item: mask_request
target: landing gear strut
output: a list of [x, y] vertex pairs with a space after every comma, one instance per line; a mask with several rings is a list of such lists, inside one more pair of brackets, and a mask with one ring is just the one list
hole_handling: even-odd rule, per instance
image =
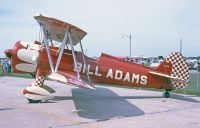
[[165, 98], [169, 98], [170, 96], [170, 95], [169, 91], [165, 91], [163, 94], [163, 95]]

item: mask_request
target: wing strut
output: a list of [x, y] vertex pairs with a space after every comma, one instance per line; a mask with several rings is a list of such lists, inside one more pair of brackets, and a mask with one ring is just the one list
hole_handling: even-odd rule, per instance
[[[45, 29], [43, 25], [40, 25], [42, 28], [44, 35], [44, 40], [45, 48], [46, 48], [49, 61], [52, 74], [53, 73], [57, 73], [58, 68], [62, 57], [63, 51], [64, 50], [68, 35], [68, 33], [67, 35], [68, 31], [65, 32], [65, 35], [61, 45], [58, 50], [59, 51], [59, 55], [57, 60], [55, 68], [54, 67], [54, 66], [51, 55], [49, 45], [49, 43], [47, 39], [48, 39], [48, 35], [49, 36], [47, 31], [45, 31]], [[50, 40], [52, 46], [52, 41], [50, 38]]]
[[60, 51], [59, 54], [56, 65], [55, 69], [55, 73], [57, 73], [58, 68], [63, 54], [63, 50], [64, 50], [67, 39], [68, 36], [67, 35], [68, 32], [66, 30], [64, 38], [60, 47], [59, 48]]
[[[39, 15], [41, 16], [35, 16], [35, 18], [38, 22], [42, 31], [43, 31], [43, 45], [46, 49], [47, 54], [51, 71], [51, 73], [47, 77], [53, 80], [58, 81], [65, 83], [67, 83], [81, 87], [92, 89], [96, 90], [94, 86], [91, 85], [91, 82], [89, 74], [89, 70], [86, 70], [88, 81], [82, 80], [80, 74], [77, 63], [77, 57], [75, 49], [74, 51], [74, 46], [78, 43], [80, 43], [81, 51], [84, 64], [85, 66], [86, 64], [86, 58], [84, 54], [82, 45], [81, 41], [83, 38], [87, 33], [80, 29], [70, 24], [60, 21], [56, 19], [43, 16]], [[68, 46], [69, 47], [71, 48], [74, 64], [74, 68], [76, 73], [64, 72], [61, 71], [58, 73], [59, 66], [62, 58], [65, 47], [66, 46], [68, 50]], [[53, 40], [56, 41], [61, 42], [61, 44], [57, 51], [58, 55], [58, 57], [56, 63], [53, 63], [53, 59], [51, 54], [51, 50], [52, 50], [56, 51], [50, 47], [50, 46], [54, 47]]]
[[72, 50], [72, 53], [74, 62], [75, 70], [77, 72], [77, 76], [79, 80], [80, 78], [80, 74], [78, 70], [77, 62], [75, 53], [74, 48], [72, 42], [70, 31], [68, 35], [69, 38], [70, 46]]
[[46, 30], [45, 32], [45, 29], [43, 25], [40, 25], [42, 28], [44, 35], [44, 39], [45, 37], [44, 42], [46, 48], [49, 61], [51, 70], [53, 72], [55, 72], [53, 63], [50, 51], [49, 44], [47, 38], [48, 40], [48, 34]]
[[[67, 39], [69, 38], [70, 48], [71, 46], [73, 58], [74, 62], [75, 70], [77, 72], [77, 76], [79, 80], [80, 78], [80, 74], [77, 67], [77, 62], [75, 53], [74, 48], [72, 42], [70, 31], [66, 31], [65, 34], [64, 38], [60, 47], [59, 50], [59, 52], [60, 50], [59, 55], [56, 63], [55, 70], [54, 67], [50, 51], [48, 39], [48, 34], [43, 25], [41, 25], [44, 35], [44, 44], [47, 51], [47, 53], [50, 65], [51, 71], [53, 74], [57, 73], [58, 68], [62, 57], [63, 50], [64, 50]], [[84, 61], [85, 63], [85, 58]]]
[[[84, 53], [81, 41], [80, 39], [80, 44], [82, 56], [83, 57], [84, 65], [86, 65], [86, 62]], [[89, 84], [91, 84], [90, 76], [89, 75], [89, 71], [87, 69], [86, 72]]]

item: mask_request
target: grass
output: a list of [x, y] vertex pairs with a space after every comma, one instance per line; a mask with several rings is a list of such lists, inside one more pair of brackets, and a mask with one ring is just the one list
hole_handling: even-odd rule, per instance
[[[34, 78], [30, 75], [32, 74], [27, 74], [23, 73], [25, 74], [17, 73], [11, 73], [13, 72], [9, 73], [5, 76], [19, 77], [24, 78], [32, 78], [32, 79]], [[1, 69], [0, 72], [0, 76], [3, 76], [3, 73]]]
[[[188, 86], [184, 89], [178, 90], [173, 90], [172, 92], [184, 94], [196, 95], [200, 96], [200, 72], [199, 74], [199, 78], [198, 76], [199, 83], [198, 85], [199, 87], [197, 87], [197, 73], [190, 73], [190, 82]], [[6, 76], [18, 77], [25, 78], [29, 78], [33, 79], [33, 77], [29, 74], [10, 73]], [[164, 90], [152, 89], [147, 88], [146, 90], [162, 91]], [[132, 88], [143, 89], [145, 88], [130, 87], [127, 88]], [[1, 68], [0, 71], [0, 75], [2, 76], [3, 74]], [[126, 86], [121, 86], [124, 87]]]
[[[199, 75], [198, 80], [199, 82], [197, 87], [197, 73], [190, 73], [190, 80], [189, 78], [190, 82], [189, 84], [185, 89], [179, 90], [173, 90], [173, 92], [187, 94], [197, 95], [200, 96], [200, 72]], [[199, 91], [198, 89], [199, 87]]]

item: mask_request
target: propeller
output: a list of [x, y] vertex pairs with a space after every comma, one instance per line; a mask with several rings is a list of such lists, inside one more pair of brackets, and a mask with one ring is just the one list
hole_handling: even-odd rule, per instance
[[4, 53], [8, 59], [11, 59], [12, 55], [12, 51], [14, 51], [12, 49], [8, 49], [4, 51]]

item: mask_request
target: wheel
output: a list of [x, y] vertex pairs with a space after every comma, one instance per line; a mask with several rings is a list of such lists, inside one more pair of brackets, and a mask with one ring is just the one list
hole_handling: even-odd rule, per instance
[[165, 92], [163, 93], [165, 94], [163, 94], [165, 98], [169, 98], [170, 97], [170, 93], [167, 91]]
[[41, 101], [42, 100], [38, 100], [28, 99], [29, 103], [40, 103]]

